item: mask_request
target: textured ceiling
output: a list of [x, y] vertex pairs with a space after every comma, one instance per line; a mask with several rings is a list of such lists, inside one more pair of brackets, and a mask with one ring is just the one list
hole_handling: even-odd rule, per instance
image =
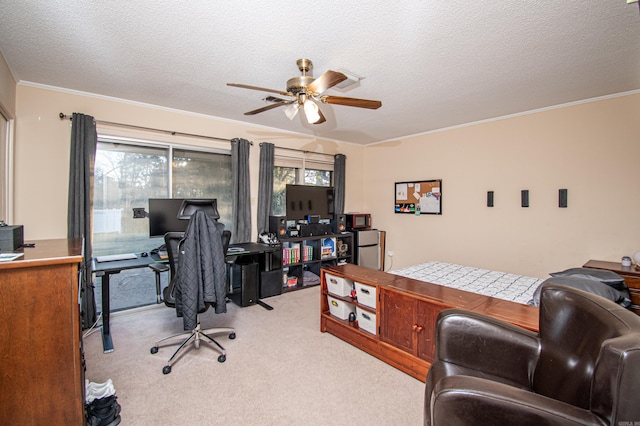
[[[322, 1], [178, 1], [170, 0], [104, 1], [2, 0], [0, 11], [0, 50], [18, 82], [42, 84], [178, 109], [354, 143], [364, 144], [571, 102], [640, 89], [640, 16], [637, 4], [628, 5], [625, 0], [533, 0], [511, 1], [412, 0], [399, 2], [326, 0]], [[348, 90], [329, 89], [325, 94], [381, 100], [383, 107], [373, 110], [334, 105], [320, 105], [328, 121], [319, 125], [305, 124], [302, 113], [289, 122], [281, 107], [249, 117], [242, 113], [264, 106], [267, 93], [225, 86], [230, 81], [285, 91], [286, 80], [299, 74], [295, 60], [308, 57], [314, 64], [314, 77], [328, 69], [343, 70], [365, 78]]]

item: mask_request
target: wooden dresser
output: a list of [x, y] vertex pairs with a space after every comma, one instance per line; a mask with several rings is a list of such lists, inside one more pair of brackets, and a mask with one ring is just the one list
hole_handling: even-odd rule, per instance
[[0, 262], [0, 425], [84, 425], [84, 368], [82, 363], [81, 331], [78, 292], [78, 274], [82, 250], [82, 240], [34, 240], [35, 248], [24, 248], [24, 256], [14, 261]]
[[620, 262], [614, 262], [594, 260], [590, 260], [582, 267], [606, 270], [614, 272], [623, 277], [623, 278], [629, 289], [632, 302], [631, 310], [640, 316], [640, 270], [636, 269], [635, 266], [622, 266]]

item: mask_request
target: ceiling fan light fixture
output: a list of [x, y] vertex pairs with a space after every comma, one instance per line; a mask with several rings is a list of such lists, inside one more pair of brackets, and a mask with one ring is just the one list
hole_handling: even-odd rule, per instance
[[299, 108], [299, 103], [295, 102], [285, 107], [284, 112], [288, 119], [291, 120], [297, 115]]
[[321, 117], [319, 113], [319, 108], [317, 104], [308, 98], [304, 102], [303, 106], [306, 117], [309, 124], [314, 124], [319, 121]]

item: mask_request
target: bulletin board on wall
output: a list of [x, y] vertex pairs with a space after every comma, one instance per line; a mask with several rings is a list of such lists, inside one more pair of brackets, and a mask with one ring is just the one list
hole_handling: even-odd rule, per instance
[[395, 213], [406, 214], [442, 214], [442, 179], [415, 181], [405, 182], [395, 182]]

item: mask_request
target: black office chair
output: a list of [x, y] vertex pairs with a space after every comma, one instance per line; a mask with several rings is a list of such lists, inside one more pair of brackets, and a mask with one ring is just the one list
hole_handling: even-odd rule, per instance
[[[216, 346], [210, 345], [221, 353], [218, 357], [218, 362], [225, 362], [226, 358], [226, 350], [210, 335], [215, 334], [228, 334], [229, 339], [235, 339], [236, 335], [233, 328], [222, 327], [203, 330], [201, 328], [199, 314], [207, 310], [211, 304], [205, 304], [205, 308], [198, 312], [197, 325], [193, 330], [174, 334], [159, 340], [156, 343], [149, 351], [153, 354], [157, 353], [161, 342], [180, 336], [186, 336], [169, 360], [167, 365], [163, 367], [163, 373], [168, 375], [171, 371], [171, 367], [180, 351], [190, 343], [197, 349], [199, 349], [201, 341], [214, 343]], [[184, 232], [168, 232], [164, 237], [169, 263], [171, 276], [171, 280], [168, 286], [163, 290], [164, 301], [165, 305], [175, 309], [176, 303], [174, 295], [175, 286], [177, 281], [177, 272], [178, 256], [182, 244], [184, 240]], [[229, 246], [231, 235], [230, 231], [226, 230], [222, 232], [222, 246], [225, 254]]]

